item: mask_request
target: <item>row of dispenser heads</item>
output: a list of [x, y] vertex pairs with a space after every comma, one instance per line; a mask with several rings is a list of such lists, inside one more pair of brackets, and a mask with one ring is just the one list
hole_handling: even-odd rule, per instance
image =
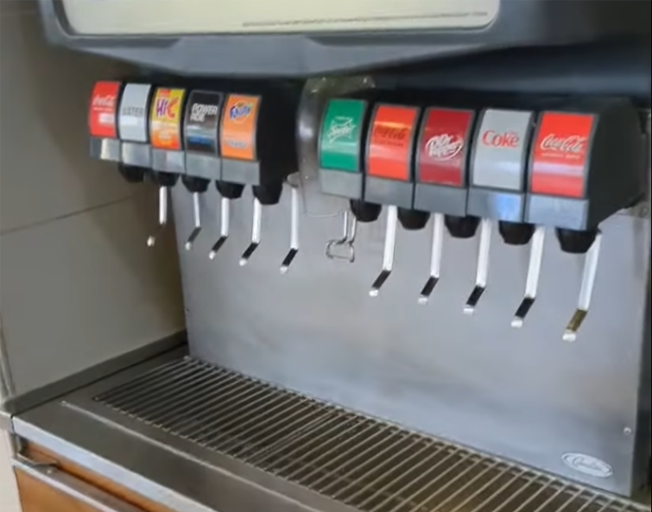
[[[457, 108], [373, 102], [360, 96], [328, 100], [321, 114], [315, 143], [321, 192], [349, 199], [351, 208], [344, 216], [344, 236], [327, 244], [327, 256], [353, 261], [357, 224], [377, 221], [384, 206], [387, 218], [382, 268], [369, 293], [375, 298], [393, 271], [398, 224], [409, 230], [423, 229], [433, 216], [430, 274], [418, 301], [426, 305], [440, 278], [445, 231], [455, 238], [470, 238], [481, 232], [475, 286], [463, 310], [472, 315], [487, 286], [493, 225], [497, 222], [503, 239], [508, 245], [531, 245], [525, 294], [511, 325], [521, 327], [537, 296], [546, 230], [553, 227], [565, 253], [586, 254], [578, 306], [563, 336], [573, 342], [589, 308], [598, 266], [601, 238], [599, 223], [624, 208], [632, 206], [644, 196], [640, 178], [645, 162], [638, 111], [626, 101], [617, 99], [582, 101], [549, 109], [521, 105], [517, 108]], [[190, 250], [201, 231], [200, 196], [213, 180], [222, 197], [220, 236], [208, 256], [213, 259], [229, 237], [230, 201], [241, 197], [245, 186], [252, 186], [254, 198], [251, 242], [239, 261], [244, 267], [260, 244], [263, 206], [277, 204], [288, 176], [298, 171], [297, 144], [305, 144], [296, 133], [297, 105], [271, 93], [247, 95], [154, 86], [140, 83], [98, 82], [92, 94], [89, 117], [92, 156], [117, 163], [128, 181], [142, 181], [147, 174], [160, 186], [159, 224], [162, 229], [168, 221], [168, 190], [180, 179], [193, 196], [194, 228], [184, 247]], [[291, 244], [280, 270], [286, 273], [299, 250], [300, 192], [291, 185]], [[147, 241], [150, 246], [156, 242], [156, 234]]]

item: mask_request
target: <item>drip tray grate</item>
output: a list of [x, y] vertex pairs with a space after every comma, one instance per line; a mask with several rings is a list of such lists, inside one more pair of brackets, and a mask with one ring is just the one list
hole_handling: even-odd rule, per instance
[[508, 462], [496, 459], [327, 404], [191, 358], [186, 358], [159, 367], [129, 382], [96, 397], [95, 401], [124, 414], [204, 447], [233, 457], [281, 478], [288, 480], [365, 512], [637, 512], [649, 510]]

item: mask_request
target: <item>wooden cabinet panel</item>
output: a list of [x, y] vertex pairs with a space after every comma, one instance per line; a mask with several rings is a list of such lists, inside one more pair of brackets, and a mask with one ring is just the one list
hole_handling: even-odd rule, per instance
[[[30, 461], [15, 470], [23, 512], [176, 512], [170, 509], [136, 494], [132, 491], [100, 475], [95, 474], [62, 458], [56, 454], [29, 444], [23, 451], [24, 461]], [[49, 472], [46, 465], [56, 468]]]
[[20, 470], [15, 470], [22, 509], [22, 512], [101, 512], [100, 510], [80, 501], [73, 497], [64, 493], [49, 485], [34, 478]]

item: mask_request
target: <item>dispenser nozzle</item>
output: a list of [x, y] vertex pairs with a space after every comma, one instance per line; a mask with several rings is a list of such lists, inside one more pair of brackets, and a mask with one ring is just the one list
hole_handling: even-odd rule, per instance
[[485, 291], [487, 286], [490, 254], [490, 250], [492, 230], [492, 220], [483, 218], [481, 222], [476, 281], [475, 287], [470, 295], [464, 308], [464, 313], [469, 315], [473, 314], [478, 303]]
[[587, 253], [585, 259], [582, 280], [577, 308], [573, 316], [567, 326], [562, 339], [567, 342], [574, 342], [577, 338], [577, 332], [580, 328], [587, 314], [589, 309], [598, 268], [599, 257], [602, 235], [599, 231], [591, 247]]
[[245, 266], [258, 247], [261, 241], [262, 219], [262, 206], [260, 202], [257, 198], [254, 198], [253, 203], [253, 210], [252, 231], [251, 242], [243, 254], [239, 262], [240, 266]]
[[545, 238], [545, 227], [538, 225], [533, 235], [526, 284], [525, 296], [517, 310], [511, 324], [515, 328], [521, 328], [527, 315], [534, 303], [538, 292], [538, 286], [542, 263]]
[[298, 187], [291, 187], [291, 227], [290, 249], [283, 261], [280, 268], [280, 272], [283, 274], [287, 273], [291, 264], [298, 253], [300, 241], [299, 240], [300, 206], [300, 193]]
[[443, 245], [445, 225], [445, 215], [436, 212], [433, 217], [433, 231], [430, 266], [430, 276], [423, 289], [418, 300], [419, 304], [426, 305], [430, 297], [439, 281], [441, 268]]
[[147, 247], [154, 247], [158, 238], [165, 227], [167, 223], [168, 213], [168, 187], [164, 186], [159, 186], [159, 219], [158, 221], [159, 227], [156, 234], [149, 237], [147, 241]]
[[[357, 233], [357, 220], [350, 210], [346, 210], [343, 214], [343, 234], [341, 238], [329, 241], [326, 246], [326, 256], [330, 259], [338, 259], [347, 261], [352, 264], [355, 260], [355, 249], [354, 245]], [[337, 249], [341, 247], [346, 247], [346, 252], [344, 255], [340, 254]]]
[[193, 210], [194, 228], [186, 242], [185, 247], [187, 251], [191, 250], [202, 229], [201, 222], [200, 193], [195, 192], [192, 194], [193, 206]]
[[390, 276], [393, 269], [398, 221], [398, 207], [393, 205], [388, 207], [386, 232], [385, 235], [385, 242], [383, 254], [383, 263], [381, 272], [372, 285], [369, 295], [372, 297], [377, 297], [382, 287]]
[[224, 244], [228, 238], [230, 226], [230, 199], [222, 196], [220, 203], [221, 214], [220, 221], [220, 236], [216, 243], [213, 246], [209, 254], [209, 257], [212, 261], [216, 257], [218, 252]]

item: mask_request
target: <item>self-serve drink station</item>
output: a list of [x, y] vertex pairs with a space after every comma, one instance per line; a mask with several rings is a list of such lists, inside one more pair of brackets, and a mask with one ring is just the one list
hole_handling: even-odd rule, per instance
[[[116, 168], [130, 183], [151, 182], [159, 189], [159, 212], [152, 212], [151, 251], [158, 251], [157, 237], [174, 219], [187, 313], [189, 358], [322, 404], [310, 410], [253, 392], [231, 456], [294, 486], [327, 501], [318, 510], [401, 511], [546, 512], [630, 512], [630, 499], [647, 484], [650, 458], [649, 219], [649, 59], [641, 67], [633, 57], [649, 33], [644, 2], [479, 0], [474, 4], [404, 2], [402, 14], [387, 3], [385, 22], [365, 11], [369, 6], [313, 5], [310, 12], [280, 3], [275, 14], [254, 14], [252, 0], [215, 8], [215, 18], [169, 1], [177, 19], [161, 34], [162, 13], [139, 17], [139, 4], [41, 1], [47, 32], [55, 43], [136, 63], [147, 73], [98, 81], [89, 98], [90, 155]], [[383, 436], [394, 428], [443, 443], [439, 452], [422, 451]], [[201, 401], [170, 398], [192, 424]], [[237, 426], [237, 411], [225, 389], [225, 429]], [[198, 396], [222, 385], [203, 373]], [[368, 431], [346, 415], [359, 413], [380, 429]], [[475, 468], [476, 455], [456, 459], [463, 446], [487, 455]], [[318, 407], [344, 411], [346, 425]], [[174, 439], [176, 427], [160, 421], [161, 428]], [[62, 12], [76, 36], [61, 28]], [[584, 499], [584, 489], [594, 489], [598, 497]], [[344, 75], [362, 77], [352, 88]], [[222, 452], [201, 440], [198, 448]], [[264, 451], [260, 459], [247, 455], [256, 448]], [[132, 422], [139, 414], [124, 409]]]

